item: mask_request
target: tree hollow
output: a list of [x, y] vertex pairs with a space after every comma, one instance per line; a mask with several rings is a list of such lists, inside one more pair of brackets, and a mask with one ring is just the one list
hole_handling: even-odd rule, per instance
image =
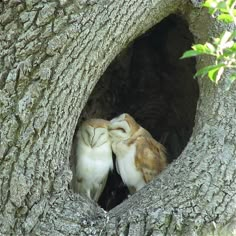
[[[77, 129], [81, 121], [90, 118], [103, 118], [109, 120], [118, 115], [125, 112], [130, 114], [135, 118], [137, 122], [151, 133], [155, 139], [162, 143], [167, 149], [169, 163], [179, 156], [186, 145], [192, 133], [193, 128], [197, 102], [199, 94], [198, 83], [193, 78], [195, 71], [195, 59], [179, 60], [184, 51], [188, 50], [193, 43], [193, 37], [188, 28], [187, 22], [177, 15], [170, 15], [132, 43], [116, 57], [107, 69], [95, 87], [80, 117], [78, 124]], [[105, 210], [109, 210], [123, 201], [128, 195], [128, 191], [118, 174], [115, 172], [110, 173], [106, 187], [100, 199], [99, 203]]]

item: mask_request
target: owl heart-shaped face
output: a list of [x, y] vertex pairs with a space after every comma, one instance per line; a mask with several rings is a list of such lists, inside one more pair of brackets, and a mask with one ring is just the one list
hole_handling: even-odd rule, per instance
[[102, 124], [102, 120], [90, 120], [81, 125], [81, 134], [84, 141], [87, 145], [93, 148], [96, 147], [98, 147], [109, 141], [109, 136], [107, 126], [107, 122], [103, 123]]
[[109, 125], [108, 126], [109, 135], [111, 139], [112, 142], [117, 141], [125, 140], [131, 137], [132, 133], [132, 129], [131, 124], [129, 121], [129, 115], [125, 113], [111, 120]]

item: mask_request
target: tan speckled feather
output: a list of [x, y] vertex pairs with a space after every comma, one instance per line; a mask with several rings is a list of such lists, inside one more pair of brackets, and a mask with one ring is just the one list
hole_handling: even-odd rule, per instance
[[165, 168], [167, 164], [166, 153], [164, 146], [159, 143], [151, 137], [146, 136], [139, 136], [136, 140], [136, 149], [135, 164], [138, 170], [142, 172], [144, 179], [146, 183], [150, 181], [157, 175]]
[[135, 143], [136, 147], [135, 164], [137, 169], [141, 171], [143, 175], [144, 179], [146, 183], [149, 182], [157, 175], [167, 166], [167, 162], [166, 151], [165, 147], [154, 139], [149, 132], [140, 126], [139, 128], [129, 140], [127, 144], [130, 145], [134, 143]]

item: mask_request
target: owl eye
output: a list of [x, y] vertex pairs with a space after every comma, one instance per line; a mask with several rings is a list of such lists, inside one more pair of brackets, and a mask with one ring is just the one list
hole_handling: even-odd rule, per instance
[[120, 131], [124, 133], [127, 131], [123, 128], [120, 127], [116, 129]]
[[89, 138], [90, 134], [89, 131], [86, 129], [85, 132], [88, 136]]
[[101, 137], [105, 135], [107, 133], [104, 132], [102, 133], [101, 133], [99, 137]]

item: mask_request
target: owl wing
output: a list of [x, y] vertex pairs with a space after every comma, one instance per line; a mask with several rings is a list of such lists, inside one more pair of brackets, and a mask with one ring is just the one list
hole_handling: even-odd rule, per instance
[[135, 142], [136, 144], [136, 151], [135, 162], [136, 168], [142, 172], [144, 179], [146, 183], [150, 181], [166, 167], [167, 163], [166, 152], [164, 146], [159, 143], [150, 136], [151, 137], [142, 136], [138, 136]]

